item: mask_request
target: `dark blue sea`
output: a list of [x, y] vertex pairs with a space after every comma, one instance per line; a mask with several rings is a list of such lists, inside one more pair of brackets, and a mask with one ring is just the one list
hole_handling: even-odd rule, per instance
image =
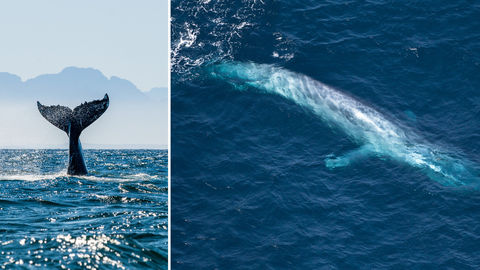
[[89, 175], [79, 177], [67, 176], [68, 150], [0, 150], [0, 269], [167, 269], [168, 239], [168, 211], [167, 150], [85, 150], [84, 153]]
[[[450, 163], [452, 175], [464, 170], [447, 159], [431, 159], [445, 167], [431, 166], [431, 176], [422, 169], [386, 156], [366, 156], [347, 166], [332, 169], [326, 166], [326, 160], [359, 147], [358, 143], [336, 126], [324, 121], [315, 111], [279, 94], [272, 94], [258, 89], [259, 80], [269, 81], [261, 86], [279, 92], [286, 88], [271, 87], [274, 82], [289, 86], [306, 85], [313, 80], [327, 85], [373, 109], [402, 130], [432, 147], [432, 156], [439, 149], [477, 172], [480, 165], [480, 3], [476, 1], [313, 1], [278, 0], [198, 1], [172, 0], [172, 17], [172, 263], [173, 269], [480, 269], [480, 193], [477, 176], [459, 184], [437, 181], [432, 170], [446, 170]], [[309, 80], [297, 81], [291, 77], [272, 77], [254, 69], [244, 72], [232, 70], [221, 79], [212, 75], [212, 67], [223, 64], [236, 66], [246, 64], [287, 70]]]

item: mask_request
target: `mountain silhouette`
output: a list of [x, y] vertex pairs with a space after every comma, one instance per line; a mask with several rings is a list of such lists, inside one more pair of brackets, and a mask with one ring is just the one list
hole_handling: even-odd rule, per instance
[[60, 145], [64, 147], [65, 136], [54, 129], [39, 115], [36, 106], [36, 100], [46, 105], [54, 105], [59, 104], [73, 108], [84, 102], [102, 98], [106, 92], [110, 98], [110, 106], [106, 113], [82, 134], [82, 141], [86, 145], [92, 144], [99, 145], [114, 145], [118, 147], [122, 145], [167, 145], [167, 116], [168, 96], [166, 88], [154, 88], [147, 92], [142, 92], [130, 81], [114, 76], [109, 78], [97, 69], [89, 68], [68, 67], [56, 74], [46, 74], [24, 81], [18, 76], [5, 72], [0, 72], [0, 147], [11, 147], [15, 146], [37, 148], [47, 147]]

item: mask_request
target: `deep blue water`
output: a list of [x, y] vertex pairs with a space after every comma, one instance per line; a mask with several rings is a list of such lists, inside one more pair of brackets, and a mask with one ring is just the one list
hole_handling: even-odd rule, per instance
[[325, 159], [332, 155], [340, 155], [359, 146], [353, 140], [306, 108], [278, 95], [262, 93], [243, 80], [231, 83], [210, 77], [208, 66], [228, 61], [273, 64], [331, 86], [379, 112], [398, 126], [409, 130], [431, 144], [462, 157], [478, 169], [480, 162], [480, 3], [473, 1], [271, 1], [266, 0], [212, 1], [173, 0], [172, 6], [172, 267], [178, 269], [480, 269], [480, 192], [473, 184], [462, 187], [446, 186], [430, 178], [422, 170], [386, 157], [366, 157], [345, 167], [330, 169], [325, 166]]
[[80, 177], [66, 176], [68, 150], [0, 150], [0, 269], [166, 269], [168, 248], [167, 217], [168, 210], [167, 151], [163, 150], [85, 150], [84, 153], [89, 175]]

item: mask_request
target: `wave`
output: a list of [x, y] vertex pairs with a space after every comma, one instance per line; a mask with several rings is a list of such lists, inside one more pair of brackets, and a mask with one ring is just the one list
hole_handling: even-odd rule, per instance
[[230, 2], [218, 1], [202, 0], [200, 1], [176, 1], [177, 3], [172, 4], [172, 40], [171, 59], [172, 71], [179, 74], [190, 73], [193, 69], [209, 63], [215, 62], [224, 59], [233, 59], [235, 48], [240, 46], [240, 41], [245, 31], [252, 29], [258, 26], [257, 20], [265, 11], [265, 2], [256, 0], [241, 0], [239, 6], [233, 8]]
[[0, 181], [37, 181], [50, 180], [65, 177], [67, 177], [66, 171], [63, 172], [54, 174], [47, 174], [43, 175], [39, 174], [20, 174], [4, 175], [0, 175]]
[[112, 176], [104, 175], [94, 175], [78, 176], [68, 175], [66, 171], [61, 172], [52, 174], [18, 174], [4, 175], [0, 175], [0, 181], [40, 181], [51, 180], [74, 179], [87, 180], [91, 181], [106, 182], [121, 182], [144, 181], [155, 180], [160, 178], [162, 176], [154, 174], [152, 175], [144, 173], [128, 174]]

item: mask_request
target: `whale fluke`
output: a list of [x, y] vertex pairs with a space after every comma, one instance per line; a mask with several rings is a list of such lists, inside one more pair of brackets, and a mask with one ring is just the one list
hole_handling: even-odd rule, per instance
[[45, 119], [55, 126], [67, 133], [69, 137], [69, 164], [67, 173], [71, 175], [82, 175], [87, 174], [87, 169], [83, 157], [81, 145], [79, 138], [82, 131], [100, 117], [107, 109], [109, 105], [109, 98], [106, 93], [103, 99], [83, 103], [75, 108], [73, 111], [67, 107], [58, 105], [46, 106], [37, 101], [37, 105], [40, 113]]
[[78, 121], [80, 126], [83, 130], [95, 121], [105, 112], [108, 107], [109, 103], [109, 98], [106, 93], [102, 100], [95, 100], [90, 102], [86, 102], [76, 107], [73, 111], [73, 117]]
[[68, 133], [68, 128], [72, 114], [73, 113], [71, 109], [67, 107], [58, 105], [54, 106], [45, 106], [41, 104], [41, 103], [37, 101], [37, 105], [40, 112], [42, 116], [52, 124], [62, 130]]

